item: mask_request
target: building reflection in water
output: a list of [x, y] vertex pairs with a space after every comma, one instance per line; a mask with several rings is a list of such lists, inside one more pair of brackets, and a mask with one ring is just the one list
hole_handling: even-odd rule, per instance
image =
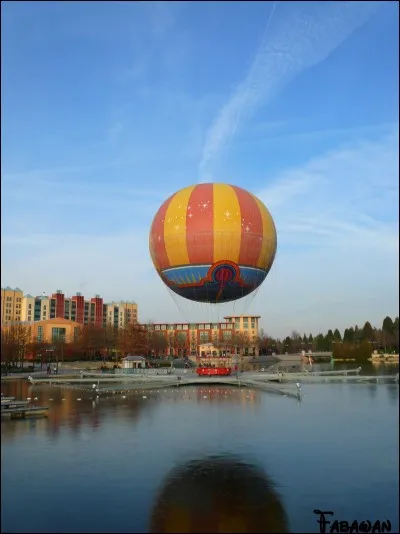
[[8, 421], [2, 425], [1, 434], [3, 439], [10, 440], [26, 433], [40, 435], [46, 435], [53, 440], [59, 440], [65, 431], [78, 438], [82, 429], [90, 429], [95, 432], [101, 429], [109, 418], [128, 420], [137, 423], [145, 414], [147, 415], [164, 402], [177, 403], [188, 401], [200, 403], [236, 404], [242, 412], [251, 411], [260, 406], [260, 392], [244, 388], [240, 390], [236, 387], [213, 386], [162, 388], [158, 390], [142, 391], [138, 390], [123, 394], [119, 393], [105, 397], [96, 398], [88, 391], [39, 385], [32, 386], [27, 380], [18, 380], [2, 384], [2, 393], [21, 399], [30, 398], [33, 405], [46, 405], [50, 407], [47, 418], [37, 418], [28, 420]]
[[204, 459], [191, 461], [170, 471], [157, 496], [150, 520], [150, 533], [176, 533], [180, 532], [195, 533], [234, 533], [289, 533], [288, 521], [283, 505], [272, 481], [259, 467], [248, 463], [235, 456], [212, 456]]

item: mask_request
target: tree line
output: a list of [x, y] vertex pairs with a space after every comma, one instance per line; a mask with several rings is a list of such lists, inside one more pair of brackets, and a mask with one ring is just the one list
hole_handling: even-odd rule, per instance
[[320, 333], [314, 336], [311, 334], [300, 334], [296, 331], [292, 331], [291, 335], [282, 339], [275, 339], [267, 335], [261, 329], [259, 337], [259, 345], [261, 354], [284, 353], [297, 353], [302, 351], [323, 352], [332, 351], [335, 358], [348, 357], [356, 357], [370, 356], [374, 350], [384, 353], [399, 353], [399, 317], [393, 319], [388, 316], [384, 318], [380, 328], [373, 327], [368, 320], [361, 329], [358, 325], [347, 327], [342, 334], [338, 329], [329, 329], [327, 333]]
[[[127, 324], [125, 328], [117, 328], [110, 326], [83, 325], [75, 339], [69, 342], [61, 339], [55, 340], [50, 343], [39, 339], [32, 336], [30, 325], [18, 324], [1, 330], [1, 344], [2, 364], [8, 367], [22, 367], [24, 361], [28, 359], [38, 363], [42, 366], [49, 362], [75, 360], [114, 359], [128, 354], [143, 355], [148, 357], [185, 356], [196, 353], [198, 348], [197, 335], [193, 337], [194, 332], [189, 330], [182, 332], [173, 330], [163, 332], [154, 330], [154, 325]], [[225, 340], [214, 334], [210, 335], [208, 341], [218, 348], [245, 355], [254, 344], [245, 333], [233, 334], [230, 340]]]
[[[33, 337], [30, 325], [18, 324], [1, 330], [1, 359], [3, 365], [16, 367], [21, 366], [27, 357], [42, 366], [49, 361], [108, 359], [130, 354], [158, 357], [172, 355], [186, 356], [196, 354], [198, 347], [197, 335], [194, 330], [157, 332], [151, 322], [147, 325], [129, 324], [120, 330], [110, 326], [83, 325], [75, 339], [68, 343], [63, 338], [49, 343]], [[253, 355], [255, 346], [260, 354], [298, 353], [302, 351], [333, 351], [335, 357], [358, 357], [369, 356], [373, 350], [399, 353], [399, 318], [385, 317], [380, 328], [372, 327], [368, 320], [361, 329], [357, 325], [346, 328], [342, 335], [339, 329], [329, 329], [326, 334], [320, 333], [315, 336], [303, 334], [294, 331], [283, 339], [273, 338], [260, 329], [258, 338], [251, 340], [245, 332], [236, 333], [232, 332], [230, 340], [223, 337], [223, 331], [215, 332], [210, 331], [209, 341], [217, 348], [241, 355]]]

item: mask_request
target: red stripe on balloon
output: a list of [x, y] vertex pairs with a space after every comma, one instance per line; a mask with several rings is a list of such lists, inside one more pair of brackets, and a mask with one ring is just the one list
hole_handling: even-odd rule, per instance
[[200, 184], [193, 189], [189, 199], [186, 218], [186, 239], [188, 255], [190, 264], [212, 264], [214, 255], [214, 239], [213, 235], [214, 217], [213, 194], [213, 184]]
[[235, 191], [239, 202], [242, 222], [241, 231], [241, 243], [238, 264], [252, 267], [256, 266], [262, 249], [263, 225], [262, 216], [256, 201], [250, 194], [241, 188], [236, 186], [231, 186]]
[[152, 224], [150, 236], [150, 245], [153, 251], [152, 256], [154, 258], [157, 270], [162, 270], [168, 268], [170, 264], [166, 249], [164, 235], [164, 222], [167, 210], [175, 194], [168, 199], [167, 199], [157, 212]]

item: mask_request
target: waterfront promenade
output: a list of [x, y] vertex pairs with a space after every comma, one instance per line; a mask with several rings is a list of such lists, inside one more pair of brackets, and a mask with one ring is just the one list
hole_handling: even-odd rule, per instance
[[102, 373], [98, 371], [77, 371], [73, 372], [65, 370], [63, 374], [55, 375], [31, 374], [29, 380], [32, 385], [46, 384], [63, 388], [79, 390], [83, 392], [90, 392], [94, 395], [108, 395], [174, 387], [183, 387], [197, 385], [222, 385], [243, 388], [251, 388], [291, 397], [300, 398], [302, 393], [302, 384], [311, 384], [339, 382], [346, 383], [359, 383], [374, 382], [378, 384], [398, 381], [398, 375], [382, 375], [366, 376], [360, 374], [361, 366], [354, 369], [331, 371], [310, 372], [306, 371], [285, 373], [281, 372], [257, 372], [251, 371], [236, 373], [229, 376], [199, 376], [192, 370], [175, 369], [165, 370], [144, 369], [134, 374], [124, 374]]

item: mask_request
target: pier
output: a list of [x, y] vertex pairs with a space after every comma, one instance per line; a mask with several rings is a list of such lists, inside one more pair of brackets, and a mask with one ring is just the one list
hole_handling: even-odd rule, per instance
[[308, 371], [292, 372], [272, 372], [268, 369], [262, 372], [253, 372], [235, 373], [228, 376], [198, 376], [195, 372], [181, 369], [173, 369], [167, 374], [159, 374], [152, 370], [145, 370], [139, 374], [108, 374], [92, 372], [83, 372], [60, 376], [30, 377], [30, 384], [45, 384], [94, 393], [92, 395], [110, 395], [118, 393], [134, 392], [172, 387], [178, 387], [196, 385], [220, 385], [251, 388], [286, 396], [300, 398], [300, 389], [298, 384], [311, 383], [315, 384], [330, 383], [387, 383], [393, 382], [398, 383], [398, 375], [380, 375], [366, 376], [360, 374], [361, 366], [355, 369], [313, 372]]

